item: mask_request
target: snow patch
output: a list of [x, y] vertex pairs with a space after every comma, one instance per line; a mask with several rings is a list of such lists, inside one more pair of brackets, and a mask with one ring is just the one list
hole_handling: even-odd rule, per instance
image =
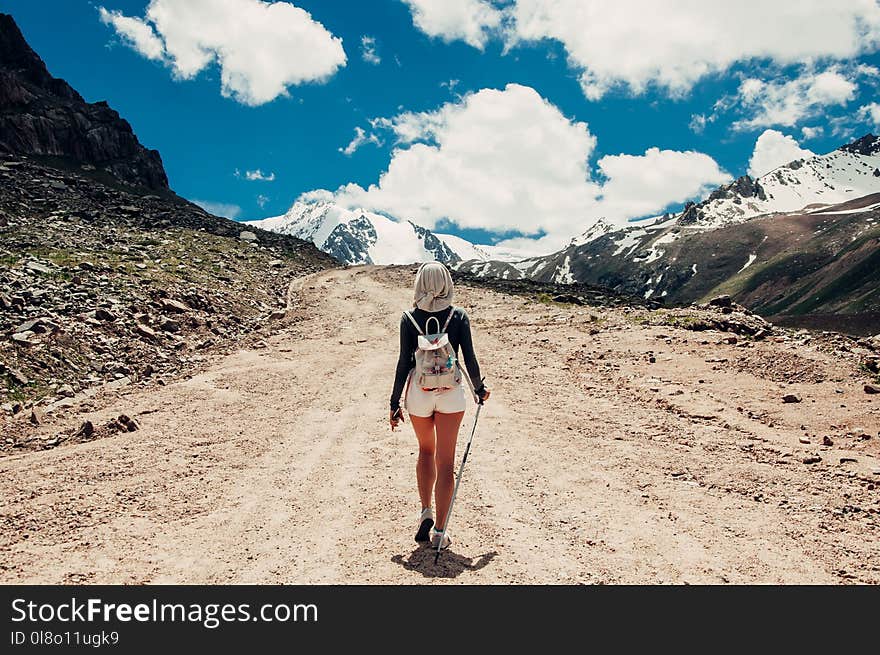
[[753, 253], [751, 254], [750, 254], [747, 261], [737, 272], [741, 272], [750, 266], [756, 259], [757, 255]]

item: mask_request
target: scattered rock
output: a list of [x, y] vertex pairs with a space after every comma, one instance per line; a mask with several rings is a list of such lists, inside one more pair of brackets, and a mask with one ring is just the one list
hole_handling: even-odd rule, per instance
[[26, 321], [13, 328], [13, 333], [20, 333], [31, 332], [35, 333], [40, 330], [44, 323], [48, 319], [40, 318], [34, 318]]
[[28, 346], [36, 345], [37, 341], [33, 340], [35, 333], [31, 331], [25, 331], [27, 332], [15, 333], [12, 336], [12, 340], [16, 343]]
[[42, 410], [36, 407], [33, 407], [28, 418], [29, 422], [34, 425], [38, 426], [42, 425], [45, 421], [45, 415]]
[[50, 268], [44, 265], [37, 262], [28, 262], [25, 266], [27, 270], [43, 274], [48, 274], [52, 272]]
[[880, 385], [874, 384], [864, 384], [864, 392], [868, 394], [876, 394], [880, 393]]
[[834, 445], [833, 441], [829, 436], [825, 435], [824, 437], [823, 435], [823, 445], [829, 447]]
[[278, 310], [273, 312], [270, 316], [270, 320], [281, 320], [285, 318], [286, 316], [286, 311], [282, 310]]
[[131, 384], [131, 379], [127, 376], [109, 382], [104, 386], [109, 390], [113, 390], [118, 389]]
[[710, 300], [708, 304], [712, 306], [721, 307], [729, 307], [732, 305], [732, 301], [730, 295], [725, 294], [714, 297]]
[[572, 304], [579, 305], [583, 305], [584, 303], [581, 299], [576, 296], [568, 294], [558, 294], [552, 297], [553, 302], [562, 303]]
[[90, 439], [95, 433], [95, 429], [93, 423], [87, 420], [82, 423], [78, 429], [72, 436], [79, 439]]
[[810, 444], [811, 442], [809, 438], [805, 437], [801, 437], [800, 436], [799, 441], [801, 444]]
[[94, 314], [96, 319], [107, 322], [113, 322], [117, 320], [117, 316], [108, 310], [101, 308], [96, 309]]
[[243, 241], [250, 242], [254, 242], [258, 241], [258, 237], [257, 237], [256, 233], [249, 231], [243, 231], [239, 234], [239, 238]]
[[132, 432], [139, 430], [139, 426], [135, 420], [123, 414], [116, 419], [119, 425], [122, 426], [125, 431]]
[[785, 394], [782, 398], [783, 403], [800, 403], [802, 400], [800, 396], [796, 394]]
[[137, 323], [135, 328], [137, 333], [142, 337], [149, 339], [152, 339], [156, 337], [157, 333], [150, 327], [141, 323]]
[[183, 313], [192, 311], [191, 307], [184, 303], [173, 299], [161, 299], [160, 302], [163, 310], [173, 313]]
[[807, 464], [813, 464], [818, 463], [822, 461], [821, 457], [817, 455], [813, 456], [807, 456], [802, 459], [802, 463]]
[[6, 365], [0, 364], [0, 372], [5, 372], [8, 377], [14, 382], [19, 385], [23, 386], [29, 384], [29, 379], [22, 373], [17, 369], [4, 366]]

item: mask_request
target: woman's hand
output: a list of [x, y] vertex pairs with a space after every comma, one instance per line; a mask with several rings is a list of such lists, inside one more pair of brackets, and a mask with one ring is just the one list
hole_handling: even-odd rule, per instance
[[397, 427], [399, 422], [405, 422], [402, 409], [398, 408], [397, 410], [391, 410], [390, 415], [390, 423], [392, 432]]
[[479, 394], [480, 402], [482, 404], [484, 404], [486, 400], [490, 397], [490, 391], [484, 387], [481, 394]]

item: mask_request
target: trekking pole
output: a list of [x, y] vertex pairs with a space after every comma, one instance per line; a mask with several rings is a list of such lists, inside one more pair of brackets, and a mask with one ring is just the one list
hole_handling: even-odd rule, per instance
[[448, 529], [453, 508], [459, 486], [474, 436], [477, 423], [483, 404], [481, 400], [478, 404], [471, 433], [465, 449], [456, 480], [450, 504], [445, 519], [445, 524], [437, 548], [434, 564], [437, 565], [445, 536]]

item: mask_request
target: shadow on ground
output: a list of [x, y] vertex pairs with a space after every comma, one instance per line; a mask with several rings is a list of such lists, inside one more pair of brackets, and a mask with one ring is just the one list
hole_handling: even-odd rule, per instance
[[454, 578], [466, 571], [476, 571], [485, 567], [499, 554], [496, 550], [482, 555], [476, 558], [469, 558], [448, 549], [442, 551], [438, 563], [434, 564], [436, 550], [424, 546], [420, 546], [410, 553], [406, 560], [403, 555], [392, 556], [391, 561], [410, 571], [421, 573], [424, 577], [433, 578]]

